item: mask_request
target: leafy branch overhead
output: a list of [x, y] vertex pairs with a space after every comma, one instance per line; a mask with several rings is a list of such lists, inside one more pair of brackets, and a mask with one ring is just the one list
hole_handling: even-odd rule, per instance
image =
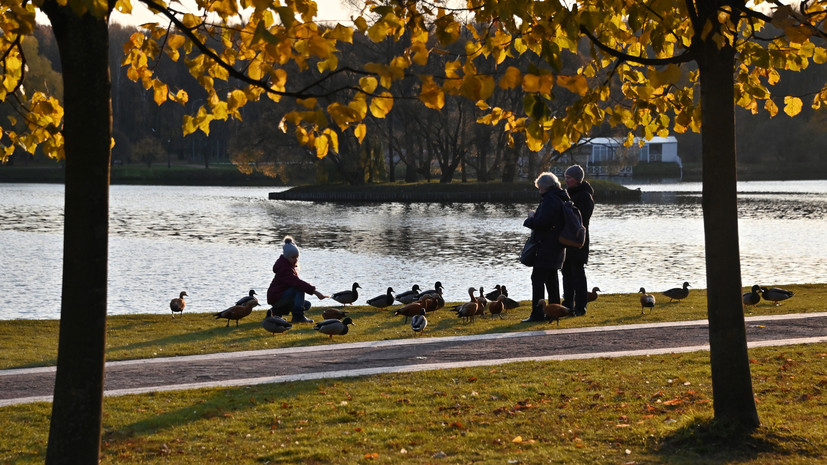
[[[154, 72], [157, 60], [182, 61], [207, 94], [204, 104], [183, 119], [183, 133], [209, 132], [212, 120], [242, 119], [244, 105], [266, 98], [293, 108], [278, 125], [322, 157], [338, 148], [338, 134], [351, 134], [361, 143], [367, 134], [366, 118], [385, 118], [399, 98], [417, 97], [425, 107], [441, 111], [448, 96], [460, 96], [475, 103], [484, 114], [477, 122], [503, 128], [512, 142], [517, 134], [531, 150], [565, 149], [603, 124], [625, 129], [629, 146], [637, 135], [647, 138], [701, 129], [695, 43], [711, 37], [721, 46], [732, 45], [739, 61], [735, 84], [735, 104], [754, 112], [798, 114], [806, 104], [818, 110], [827, 102], [827, 85], [814, 90], [810, 96], [774, 95], [772, 89], [786, 71], [798, 71], [827, 61], [824, 45], [827, 0], [790, 5], [774, 2], [698, 2], [667, 0], [640, 2], [593, 0], [576, 2], [493, 2], [469, 0], [462, 10], [418, 1], [367, 2], [363, 14], [353, 19], [353, 26], [322, 24], [314, 1], [261, 2], [246, 0], [197, 0], [200, 15], [177, 10], [174, 5], [154, 0], [140, 0], [158, 15], [159, 22], [146, 24], [123, 45], [123, 62], [130, 78], [152, 92], [157, 105], [169, 101], [185, 104], [190, 98], [185, 91], [173, 88]], [[28, 95], [22, 85], [26, 65], [19, 39], [32, 33], [38, 4], [3, 0], [1, 49], [3, 78], [0, 99], [16, 106], [19, 116], [2, 123], [4, 159], [18, 146], [32, 152], [39, 146], [52, 157], [62, 158], [62, 109], [55, 97], [39, 91]], [[360, 41], [399, 44], [399, 53], [389, 54], [381, 61], [354, 66], [340, 61], [343, 47], [359, 46]], [[495, 93], [517, 89], [525, 95], [521, 110], [493, 105]], [[97, 0], [68, 0], [76, 13], [108, 14], [108, 3]], [[130, 1], [116, 1], [114, 8], [129, 15]], [[531, 67], [519, 66], [516, 60], [529, 55], [535, 58]], [[398, 82], [415, 80], [412, 96]], [[295, 77], [299, 72], [315, 76], [310, 84]], [[577, 68], [566, 65], [580, 55]]]

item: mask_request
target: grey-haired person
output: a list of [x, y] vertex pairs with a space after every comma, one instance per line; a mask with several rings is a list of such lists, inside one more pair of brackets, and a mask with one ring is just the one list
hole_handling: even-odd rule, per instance
[[273, 266], [274, 277], [268, 289], [267, 300], [272, 307], [271, 312], [278, 314], [292, 313], [292, 323], [313, 323], [312, 319], [307, 318], [305, 314], [311, 306], [310, 302], [305, 300], [305, 294], [312, 294], [320, 299], [324, 299], [328, 297], [316, 289], [316, 287], [299, 278], [298, 269], [299, 249], [291, 236], [286, 236], [283, 241], [282, 253]]

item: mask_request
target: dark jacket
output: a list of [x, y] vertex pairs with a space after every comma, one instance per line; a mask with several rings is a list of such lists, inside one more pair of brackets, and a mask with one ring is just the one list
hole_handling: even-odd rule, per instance
[[285, 290], [292, 288], [296, 288], [307, 294], [311, 294], [315, 292], [315, 287], [299, 278], [296, 269], [282, 254], [273, 265], [273, 271], [275, 275], [268, 289], [267, 296], [267, 302], [271, 305], [275, 305], [281, 297]]
[[594, 209], [594, 189], [587, 181], [583, 181], [580, 185], [567, 190], [567, 191], [573, 202], [580, 212], [582, 217], [583, 223], [586, 229], [586, 238], [584, 246], [579, 249], [568, 247], [566, 249], [566, 258], [579, 261], [585, 264], [588, 260], [590, 239], [589, 228], [590, 219]]
[[532, 229], [536, 239], [541, 243], [534, 266], [538, 268], [561, 269], [565, 256], [565, 249], [559, 241], [559, 232], [563, 223], [562, 202], [570, 200], [568, 194], [562, 189], [553, 188], [542, 194], [542, 199], [533, 216], [524, 220], [524, 226]]

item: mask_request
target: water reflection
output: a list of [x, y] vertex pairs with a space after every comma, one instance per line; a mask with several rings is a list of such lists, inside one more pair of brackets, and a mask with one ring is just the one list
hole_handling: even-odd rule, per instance
[[[382, 293], [387, 286], [407, 290], [415, 283], [425, 288], [442, 280], [448, 301], [466, 300], [468, 287], [507, 285], [517, 299], [528, 299], [530, 270], [518, 264], [516, 256], [527, 233], [521, 221], [537, 204], [477, 204], [435, 203], [345, 204], [266, 200], [271, 188], [112, 186], [110, 206], [110, 313], [167, 312], [166, 303], [181, 290], [189, 291], [192, 311], [219, 311], [252, 288], [266, 290], [283, 235], [292, 234], [302, 249], [302, 276], [329, 293], [349, 288], [353, 280], [361, 283], [366, 297]], [[597, 204], [592, 222], [592, 252], [587, 271], [591, 283], [608, 292], [635, 292], [641, 285], [654, 292], [679, 285], [686, 280], [695, 288], [706, 287], [700, 186], [673, 185], [663, 186], [641, 185], [642, 201], [628, 204]], [[739, 196], [742, 272], [745, 285], [823, 281], [827, 255], [820, 245], [827, 201], [827, 182], [745, 184]], [[0, 318], [56, 318], [59, 314], [63, 205], [63, 186], [10, 184], [0, 186], [0, 299]], [[14, 303], [28, 299], [34, 292], [44, 304], [21, 310]]]

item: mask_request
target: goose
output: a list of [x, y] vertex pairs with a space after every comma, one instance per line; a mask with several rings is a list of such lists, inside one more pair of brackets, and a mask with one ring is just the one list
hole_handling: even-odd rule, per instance
[[243, 297], [236, 302], [235, 305], [243, 305], [250, 301], [256, 299], [253, 296], [257, 295], [255, 291], [256, 290], [250, 289], [249, 292], [248, 296]]
[[292, 328], [293, 325], [286, 320], [282, 318], [274, 316], [267, 316], [262, 322], [262, 327], [267, 331], [274, 334], [274, 335], [283, 333]]
[[641, 314], [644, 314], [645, 308], [650, 308], [650, 314], [656, 303], [655, 297], [653, 295], [646, 293], [645, 288], [641, 287], [639, 291], [642, 295], [640, 297], [641, 310]]
[[328, 335], [331, 340], [334, 335], [344, 335], [348, 333], [348, 325], [355, 325], [350, 317], [346, 317], [342, 320], [332, 319], [328, 319], [318, 323], [312, 329]]
[[348, 312], [338, 309], [328, 308], [323, 310], [322, 314], [322, 318], [326, 320], [327, 319], [334, 319], [341, 320], [346, 317]]
[[351, 304], [351, 305], [357, 300], [358, 296], [357, 288], [361, 288], [357, 282], [354, 282], [351, 290], [342, 291], [334, 293], [331, 297], [334, 300], [344, 305]]
[[381, 310], [383, 310], [387, 307], [393, 304], [394, 300], [393, 291], [392, 287], [388, 287], [386, 294], [382, 294], [367, 300], [368, 304]]
[[751, 287], [751, 292], [743, 293], [743, 302], [744, 306], [751, 306], [755, 307], [760, 302], [761, 298], [761, 288], [758, 284]]
[[[394, 312], [395, 317], [401, 315], [405, 317], [404, 323], [407, 323], [408, 317], [412, 317], [418, 315], [422, 312], [425, 312], [425, 303], [420, 301], [416, 302], [413, 302], [403, 306]], [[428, 301], [433, 301], [433, 299], [425, 299]]]
[[559, 321], [561, 317], [570, 316], [571, 314], [570, 310], [566, 307], [564, 305], [552, 303], [546, 303], [546, 301], [541, 299], [537, 304], [542, 306], [545, 317], [548, 322], [556, 321], [559, 327]]
[[426, 316], [426, 312], [423, 308], [419, 314], [413, 316], [411, 322], [411, 327], [415, 334], [424, 334], [424, 331], [428, 323]]
[[183, 311], [186, 306], [186, 303], [183, 297], [188, 296], [187, 291], [183, 291], [179, 293], [179, 297], [171, 300], [169, 305], [172, 312], [172, 318], [175, 318], [175, 313], [180, 313], [183, 318]]
[[444, 288], [441, 282], [440, 281], [436, 281], [434, 285], [434, 289], [423, 291], [420, 294], [420, 296], [424, 295], [433, 294], [439, 294], [441, 295]]
[[496, 314], [501, 319], [503, 319], [503, 312], [505, 308], [504, 302], [507, 297], [501, 294], [495, 299], [491, 301], [488, 307], [489, 312], [491, 315], [492, 320]]
[[779, 288], [766, 288], [762, 287], [761, 289], [763, 297], [766, 300], [774, 302], [776, 306], [780, 305], [779, 302], [790, 298], [794, 296], [794, 293], [791, 291]]
[[414, 284], [410, 291], [406, 291], [396, 295], [396, 300], [403, 304], [409, 304], [415, 301], [419, 298], [420, 294], [419, 295], [420, 288], [418, 284]]
[[497, 299], [502, 293], [501, 291], [502, 287], [502, 286], [498, 284], [499, 285], [495, 285], [495, 289], [486, 294], [485, 295], [486, 299], [493, 301]]
[[254, 299], [243, 305], [235, 305], [213, 315], [216, 319], [227, 318], [227, 326], [228, 328], [230, 320], [236, 320], [236, 326], [238, 327], [239, 320], [251, 314], [253, 307], [258, 306], [258, 301]]
[[667, 291], [662, 292], [663, 295], [670, 298], [670, 303], [674, 300], [679, 301], [687, 297], [689, 292], [688, 287], [690, 287], [688, 282], [684, 282], [682, 288], [674, 288], [666, 290]]
[[598, 292], [601, 291], [598, 287], [593, 287], [591, 292], [588, 292], [587, 297], [587, 302], [592, 302], [598, 299]]

